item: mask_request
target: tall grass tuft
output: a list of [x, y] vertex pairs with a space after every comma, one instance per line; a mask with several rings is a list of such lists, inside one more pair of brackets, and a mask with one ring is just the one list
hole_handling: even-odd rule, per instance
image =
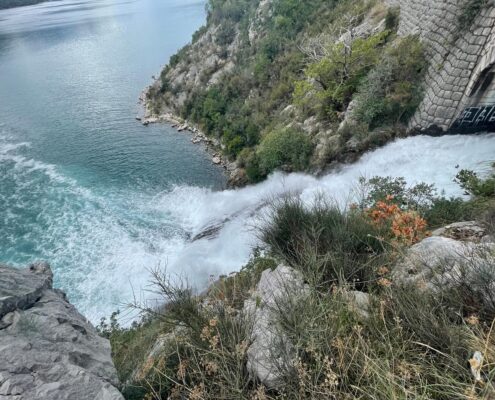
[[268, 218], [270, 222], [261, 228], [261, 238], [270, 248], [274, 255], [293, 267], [301, 270], [307, 278], [322, 285], [339, 284], [350, 284], [360, 288], [365, 288], [373, 279], [373, 267], [380, 264], [387, 246], [383, 239], [383, 230], [374, 224], [362, 213], [357, 210], [342, 210], [336, 205], [322, 198], [318, 198], [311, 206], [307, 206], [297, 197], [288, 196], [272, 203]]

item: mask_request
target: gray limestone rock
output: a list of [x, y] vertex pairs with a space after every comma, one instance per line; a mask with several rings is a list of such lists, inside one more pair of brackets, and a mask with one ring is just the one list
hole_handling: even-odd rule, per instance
[[116, 388], [118, 380], [111, 358], [109, 341], [99, 336], [92, 325], [68, 302], [63, 292], [52, 288], [52, 273], [47, 263], [36, 263], [25, 269], [15, 269], [5, 266], [0, 267], [0, 400], [83, 400], [87, 399], [116, 400], [124, 399]]
[[[491, 243], [464, 242], [441, 236], [433, 236], [423, 240], [410, 248], [403, 257], [402, 261], [395, 266], [392, 276], [394, 282], [401, 284], [414, 284], [423, 289], [435, 291], [455, 284], [461, 280], [467, 284], [486, 274], [495, 274], [495, 244]], [[495, 287], [494, 292], [486, 295], [495, 296]]]
[[283, 333], [277, 326], [277, 313], [285, 301], [290, 297], [292, 301], [297, 301], [297, 298], [305, 295], [307, 288], [303, 281], [302, 277], [296, 270], [280, 264], [274, 271], [270, 270], [264, 271], [254, 293], [244, 304], [244, 314], [250, 317], [253, 325], [252, 334], [252, 342], [247, 351], [247, 368], [251, 375], [269, 388], [278, 388], [282, 383], [282, 371], [292, 368], [295, 355], [292, 347]]
[[350, 291], [344, 293], [344, 299], [348, 301], [349, 309], [356, 313], [360, 318], [364, 319], [368, 319], [369, 317], [371, 299], [369, 294], [364, 292], [358, 291]]
[[432, 232], [432, 236], [441, 236], [463, 241], [481, 241], [487, 234], [486, 229], [479, 224], [475, 221], [466, 221], [464, 222], [460, 222], [454, 223], [438, 229]]

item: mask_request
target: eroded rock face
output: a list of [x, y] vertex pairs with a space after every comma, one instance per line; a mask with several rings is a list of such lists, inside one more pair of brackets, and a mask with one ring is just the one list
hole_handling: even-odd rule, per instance
[[277, 313], [289, 297], [294, 301], [299, 297], [304, 296], [308, 290], [301, 276], [296, 270], [280, 264], [274, 271], [268, 270], [264, 271], [254, 293], [244, 304], [244, 314], [249, 316], [252, 320], [253, 325], [252, 332], [252, 343], [247, 351], [247, 368], [251, 375], [269, 388], [278, 388], [282, 383], [282, 371], [291, 368], [292, 362], [295, 356], [293, 348], [283, 333], [277, 325]]
[[63, 292], [52, 288], [52, 273], [47, 263], [39, 263], [22, 270], [0, 265], [0, 400], [83, 400], [87, 399], [118, 400], [124, 399], [115, 386], [118, 382], [117, 374], [111, 358], [109, 341], [99, 336], [92, 325], [68, 302]]

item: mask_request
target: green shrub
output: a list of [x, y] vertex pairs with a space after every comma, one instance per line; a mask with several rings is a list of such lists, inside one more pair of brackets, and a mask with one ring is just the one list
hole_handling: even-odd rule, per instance
[[246, 15], [250, 9], [250, 2], [247, 0], [209, 0], [207, 4], [206, 8], [208, 15], [208, 22], [215, 24], [219, 24], [229, 20], [234, 22], [238, 22], [242, 20]]
[[219, 28], [216, 33], [215, 41], [217, 45], [222, 46], [226, 46], [232, 43], [235, 37], [236, 31], [236, 27], [234, 23], [230, 22], [224, 22]]
[[456, 176], [456, 180], [459, 184], [466, 192], [467, 194], [479, 197], [495, 197], [495, 174], [493, 173], [485, 179], [479, 178], [475, 172], [468, 170], [461, 170]]
[[436, 191], [433, 184], [420, 183], [415, 185], [409, 186], [404, 178], [400, 177], [399, 178], [375, 176], [369, 179], [362, 177], [359, 179], [361, 198], [361, 208], [368, 208], [379, 201], [383, 201], [389, 196], [393, 196], [393, 202], [398, 205], [403, 209], [411, 209], [419, 211], [428, 209], [436, 198]]
[[349, 45], [340, 42], [331, 45], [326, 54], [321, 60], [312, 63], [305, 69], [305, 79], [315, 83], [299, 83], [294, 94], [294, 103], [306, 105], [313, 92], [319, 108], [316, 112], [323, 116], [330, 116], [332, 112], [344, 110], [351, 100], [353, 95], [361, 81], [378, 60], [380, 49], [389, 34], [389, 30], [373, 35], [367, 38], [357, 38]]
[[371, 129], [389, 123], [406, 122], [413, 114], [422, 99], [422, 78], [426, 68], [426, 62], [424, 50], [417, 36], [408, 36], [400, 40], [398, 44], [390, 47], [386, 52], [379, 63], [370, 73], [359, 89], [356, 98], [357, 108], [353, 111], [356, 119], [362, 122], [369, 124]]
[[240, 167], [245, 169], [248, 178], [250, 182], [259, 182], [265, 177], [259, 166], [259, 160], [255, 150], [251, 148], [246, 148], [241, 151], [238, 158], [238, 162]]
[[206, 26], [202, 26], [197, 30], [195, 31], [192, 37], [192, 42], [193, 44], [199, 40], [207, 30], [207, 28]]
[[469, 220], [473, 218], [473, 214], [471, 209], [471, 205], [460, 198], [446, 198], [442, 197], [433, 200], [431, 207], [424, 212], [424, 216], [427, 221], [430, 228], [435, 228], [447, 225], [454, 222]]
[[265, 176], [279, 167], [289, 171], [297, 171], [305, 169], [309, 164], [309, 160], [312, 153], [313, 146], [308, 136], [302, 132], [291, 129], [279, 129], [271, 132], [262, 140], [257, 151], [258, 164], [261, 171]]

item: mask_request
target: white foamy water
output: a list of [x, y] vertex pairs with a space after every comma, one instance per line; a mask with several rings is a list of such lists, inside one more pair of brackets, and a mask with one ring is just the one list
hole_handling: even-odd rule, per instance
[[[167, 266], [168, 272], [184, 276], [199, 288], [206, 284], [210, 275], [226, 274], [238, 270], [249, 260], [253, 247], [257, 245], [255, 226], [266, 200], [290, 192], [309, 202], [318, 193], [322, 192], [340, 201], [348, 199], [360, 176], [385, 176], [404, 177], [409, 184], [421, 182], [432, 183], [447, 196], [459, 196], [463, 193], [452, 180], [459, 169], [464, 167], [486, 174], [495, 160], [495, 133], [475, 136], [413, 137], [399, 140], [364, 156], [358, 162], [319, 178], [303, 174], [288, 174], [276, 173], [260, 184], [236, 190], [215, 191], [191, 186], [176, 186], [167, 192], [153, 193], [96, 189], [81, 187], [75, 179], [66, 177], [63, 169], [27, 158], [28, 143], [0, 143], [0, 158], [1, 184], [13, 186], [8, 196], [0, 197], [2, 209], [1, 256], [18, 265], [40, 258], [50, 261], [55, 271], [56, 285], [69, 293], [69, 297], [83, 313], [95, 322], [138, 296], [146, 298], [150, 267]], [[217, 236], [193, 241], [192, 238], [212, 226], [220, 226]], [[19, 213], [28, 213], [28, 217], [19, 218]], [[22, 220], [26, 226], [15, 226]]]

